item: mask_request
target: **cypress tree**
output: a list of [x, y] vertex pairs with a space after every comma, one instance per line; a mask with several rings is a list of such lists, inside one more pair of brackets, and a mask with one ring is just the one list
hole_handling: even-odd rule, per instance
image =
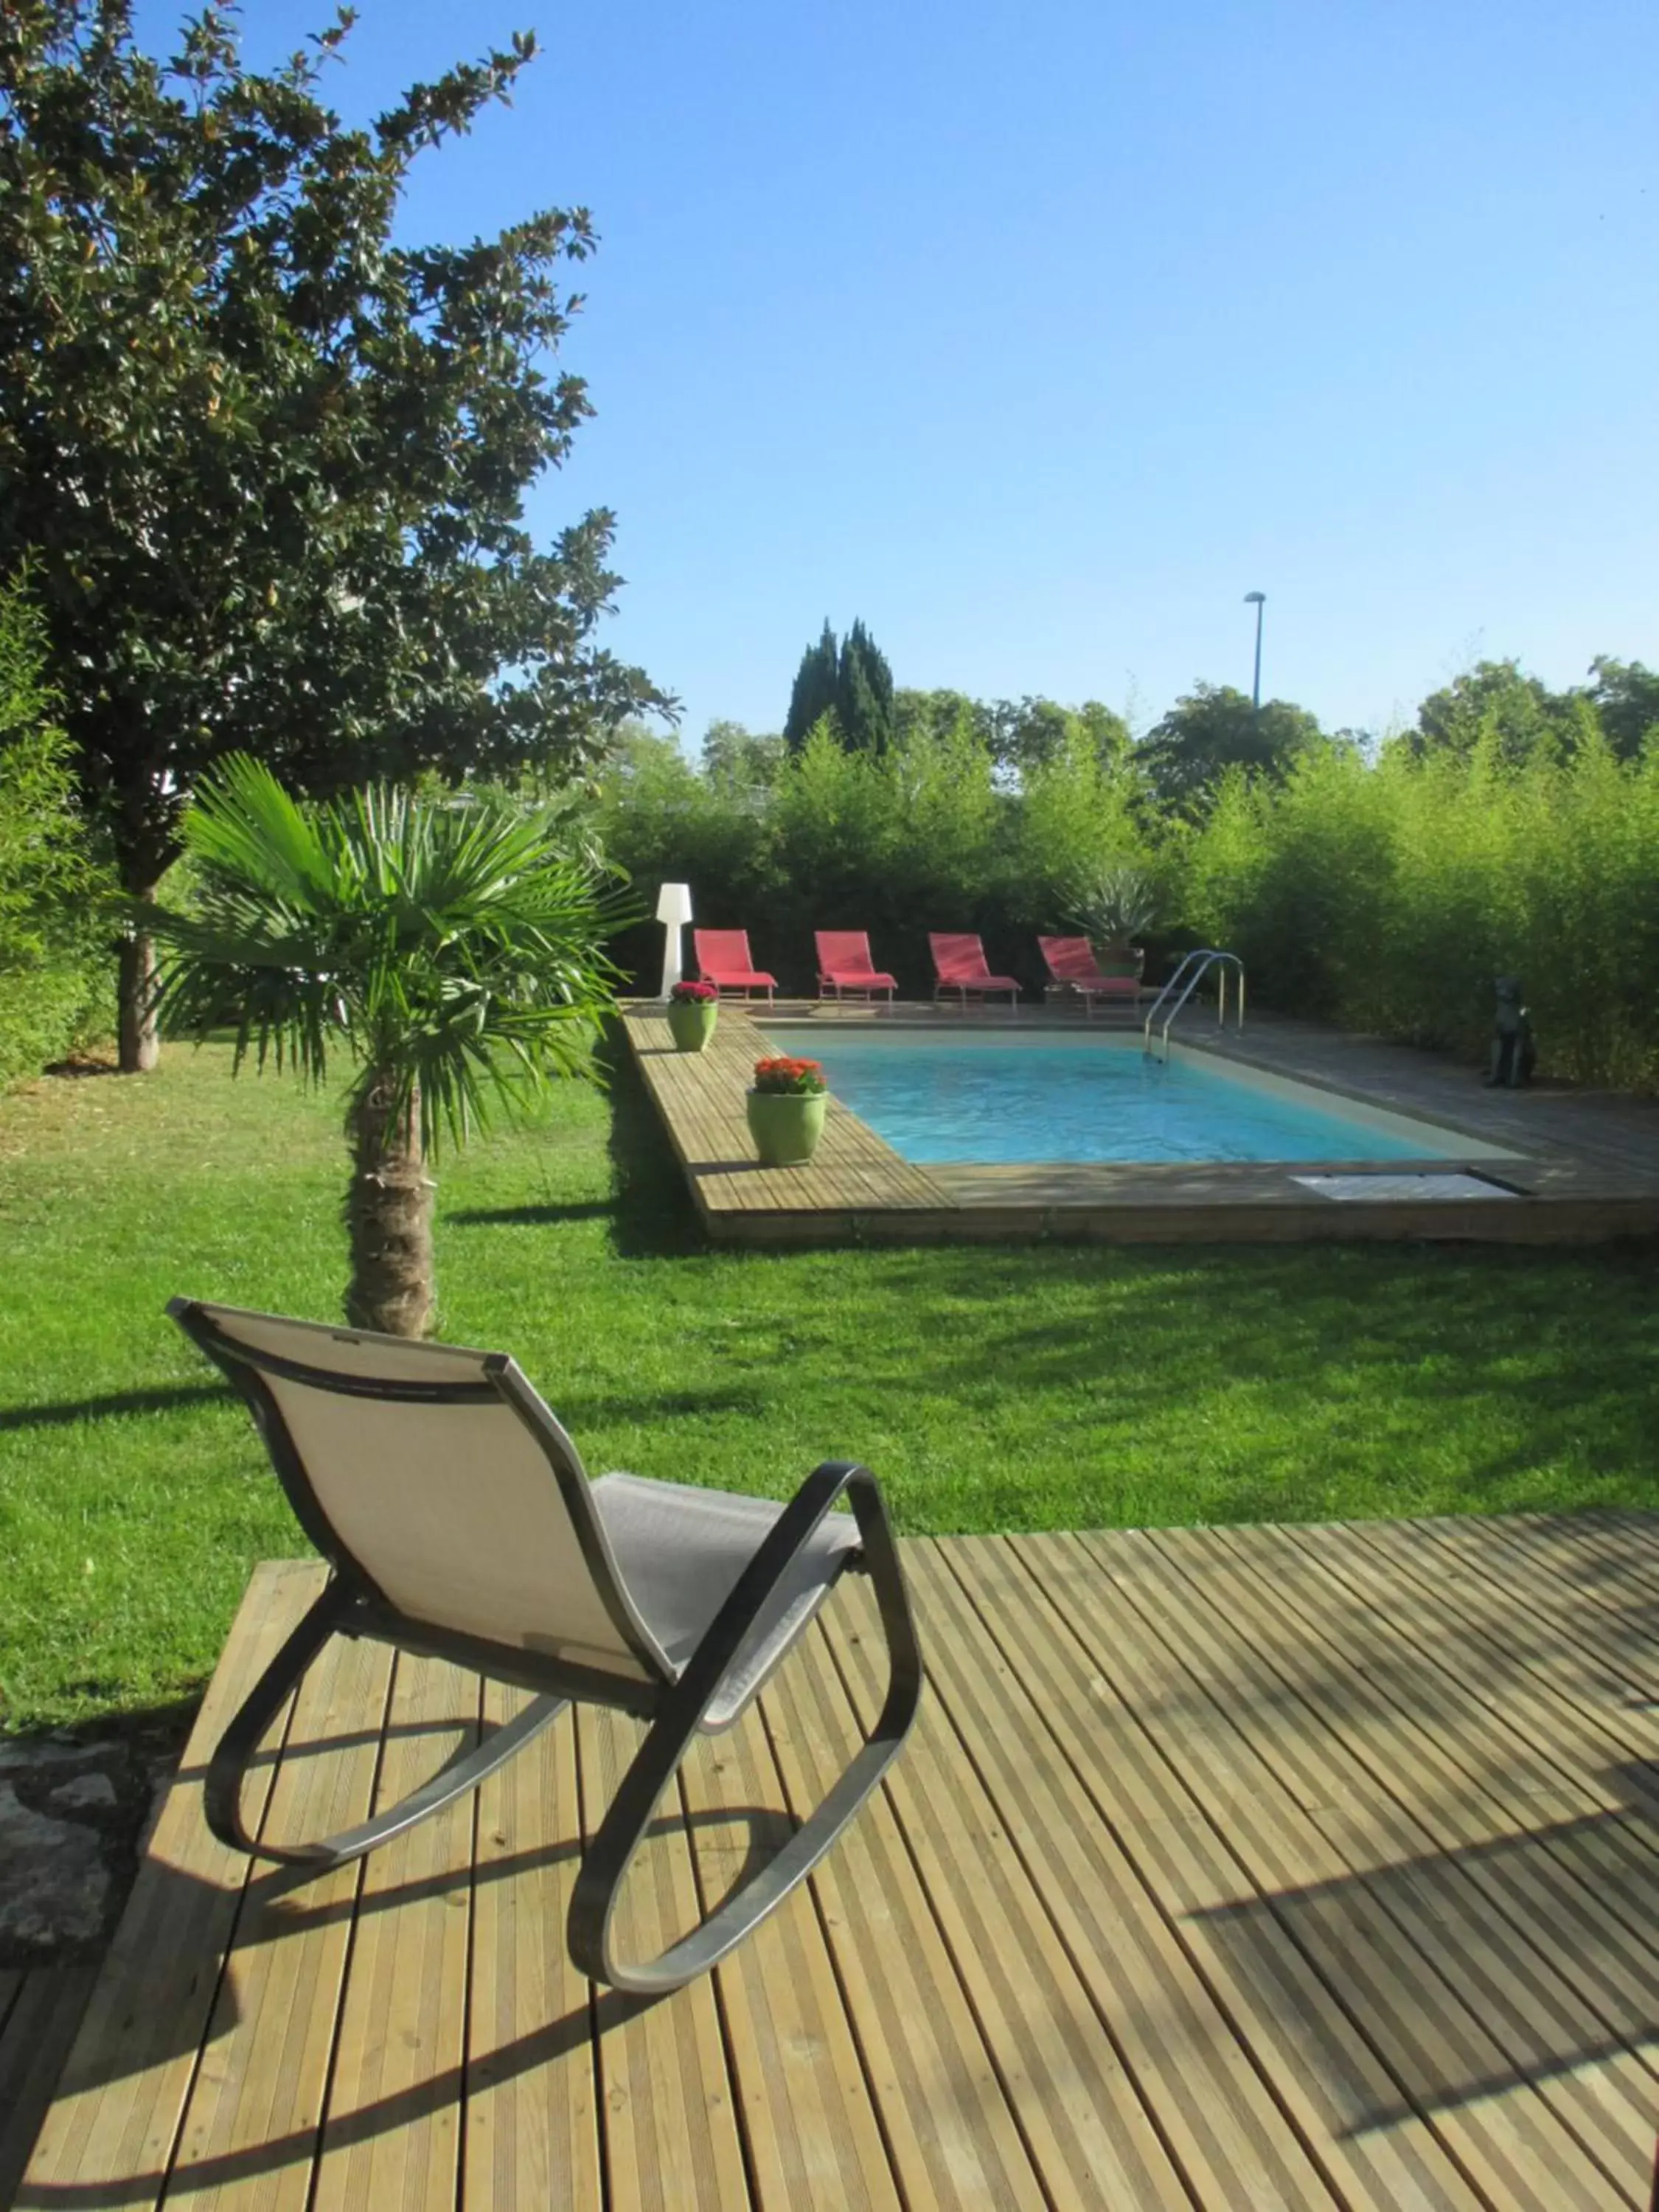
[[865, 750], [878, 755], [885, 752], [892, 738], [894, 718], [894, 684], [890, 666], [860, 619], [854, 623], [841, 650], [835, 702], [844, 745], [850, 751]]
[[804, 652], [794, 683], [783, 732], [787, 746], [792, 753], [799, 750], [813, 726], [824, 714], [836, 708], [838, 691], [838, 659], [836, 638], [826, 617], [820, 640]]

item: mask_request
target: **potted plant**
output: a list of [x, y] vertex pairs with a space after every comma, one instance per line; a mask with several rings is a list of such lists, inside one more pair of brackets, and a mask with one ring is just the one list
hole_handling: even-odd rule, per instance
[[1158, 902], [1156, 884], [1146, 868], [1127, 862], [1104, 865], [1083, 879], [1077, 887], [1072, 901], [1073, 919], [1085, 931], [1095, 950], [1097, 966], [1103, 975], [1140, 980], [1146, 958], [1143, 939], [1156, 924]]
[[701, 1052], [705, 1048], [715, 1029], [718, 1013], [718, 991], [714, 985], [704, 981], [682, 981], [672, 986], [667, 1009], [668, 1024], [678, 1051]]
[[746, 1094], [747, 1123], [763, 1164], [773, 1166], [801, 1165], [811, 1159], [821, 1135], [825, 1117], [827, 1091], [820, 1062], [808, 1059], [772, 1055], [755, 1062], [753, 1087]]

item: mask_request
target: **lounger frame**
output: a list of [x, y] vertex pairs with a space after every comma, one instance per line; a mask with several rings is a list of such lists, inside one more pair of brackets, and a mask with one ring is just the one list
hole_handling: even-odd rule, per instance
[[[230, 1848], [295, 1868], [322, 1872], [355, 1860], [477, 1786], [576, 1701], [624, 1711], [652, 1724], [586, 1853], [573, 1890], [567, 1933], [571, 1958], [591, 1978], [635, 1996], [663, 1995], [708, 1971], [777, 1907], [837, 1839], [898, 1751], [918, 1711], [923, 1668], [891, 1523], [876, 1477], [859, 1462], [826, 1461], [813, 1470], [771, 1527], [690, 1656], [677, 1674], [667, 1672], [613, 1571], [585, 1477], [570, 1466], [565, 1439], [514, 1362], [489, 1354], [482, 1381], [363, 1378], [283, 1358], [228, 1336], [198, 1302], [173, 1299], [167, 1311], [248, 1405], [297, 1519], [334, 1574], [249, 1693], [214, 1750], [204, 1784], [204, 1815], [214, 1835]], [[271, 1373], [315, 1388], [386, 1402], [441, 1404], [506, 1402], [542, 1443], [599, 1592], [645, 1674], [640, 1681], [420, 1621], [392, 1605], [341, 1537], [324, 1508], [265, 1376]], [[843, 1495], [850, 1504], [861, 1540], [844, 1565], [870, 1576], [889, 1656], [888, 1689], [875, 1728], [820, 1805], [769, 1863], [679, 1941], [643, 1964], [618, 1958], [611, 1931], [617, 1898], [661, 1796], [706, 1718], [725, 1674], [798, 1552]], [[447, 1660], [534, 1692], [532, 1703], [390, 1808], [358, 1826], [312, 1843], [279, 1845], [248, 1831], [240, 1811], [245, 1775], [266, 1732], [329, 1637], [370, 1637], [417, 1655]]]

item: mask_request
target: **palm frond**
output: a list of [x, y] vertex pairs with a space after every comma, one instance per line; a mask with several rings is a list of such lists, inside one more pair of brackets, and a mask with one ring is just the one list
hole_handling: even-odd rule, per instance
[[296, 805], [260, 763], [226, 762], [187, 817], [186, 838], [201, 866], [201, 890], [191, 915], [152, 906], [143, 918], [162, 947], [161, 1012], [173, 1027], [198, 1032], [230, 1018], [237, 1027], [239, 1053], [321, 1079], [330, 1050], [343, 1046], [359, 1068], [352, 1096], [386, 1087], [401, 1108], [418, 1093], [422, 1142], [432, 1151], [523, 1107], [550, 1078], [584, 1073], [620, 975], [602, 949], [607, 938], [638, 914], [630, 895], [587, 857], [568, 850], [568, 826], [550, 810], [521, 811], [505, 801], [452, 805], [380, 785], [315, 807]]

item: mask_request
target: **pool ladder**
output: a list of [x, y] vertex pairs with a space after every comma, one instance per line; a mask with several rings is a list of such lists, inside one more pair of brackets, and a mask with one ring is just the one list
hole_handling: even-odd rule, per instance
[[1230, 965], [1237, 974], [1237, 1029], [1243, 1031], [1245, 1002], [1245, 979], [1242, 960], [1235, 953], [1213, 948], [1199, 948], [1187, 953], [1162, 989], [1145, 1020], [1144, 1050], [1149, 1057], [1154, 1051], [1154, 1026], [1163, 1013], [1162, 1029], [1158, 1033], [1166, 1060], [1170, 1026], [1192, 997], [1200, 982], [1212, 967], [1216, 969], [1218, 992], [1218, 1021], [1224, 1029], [1227, 1010], [1227, 977]]

